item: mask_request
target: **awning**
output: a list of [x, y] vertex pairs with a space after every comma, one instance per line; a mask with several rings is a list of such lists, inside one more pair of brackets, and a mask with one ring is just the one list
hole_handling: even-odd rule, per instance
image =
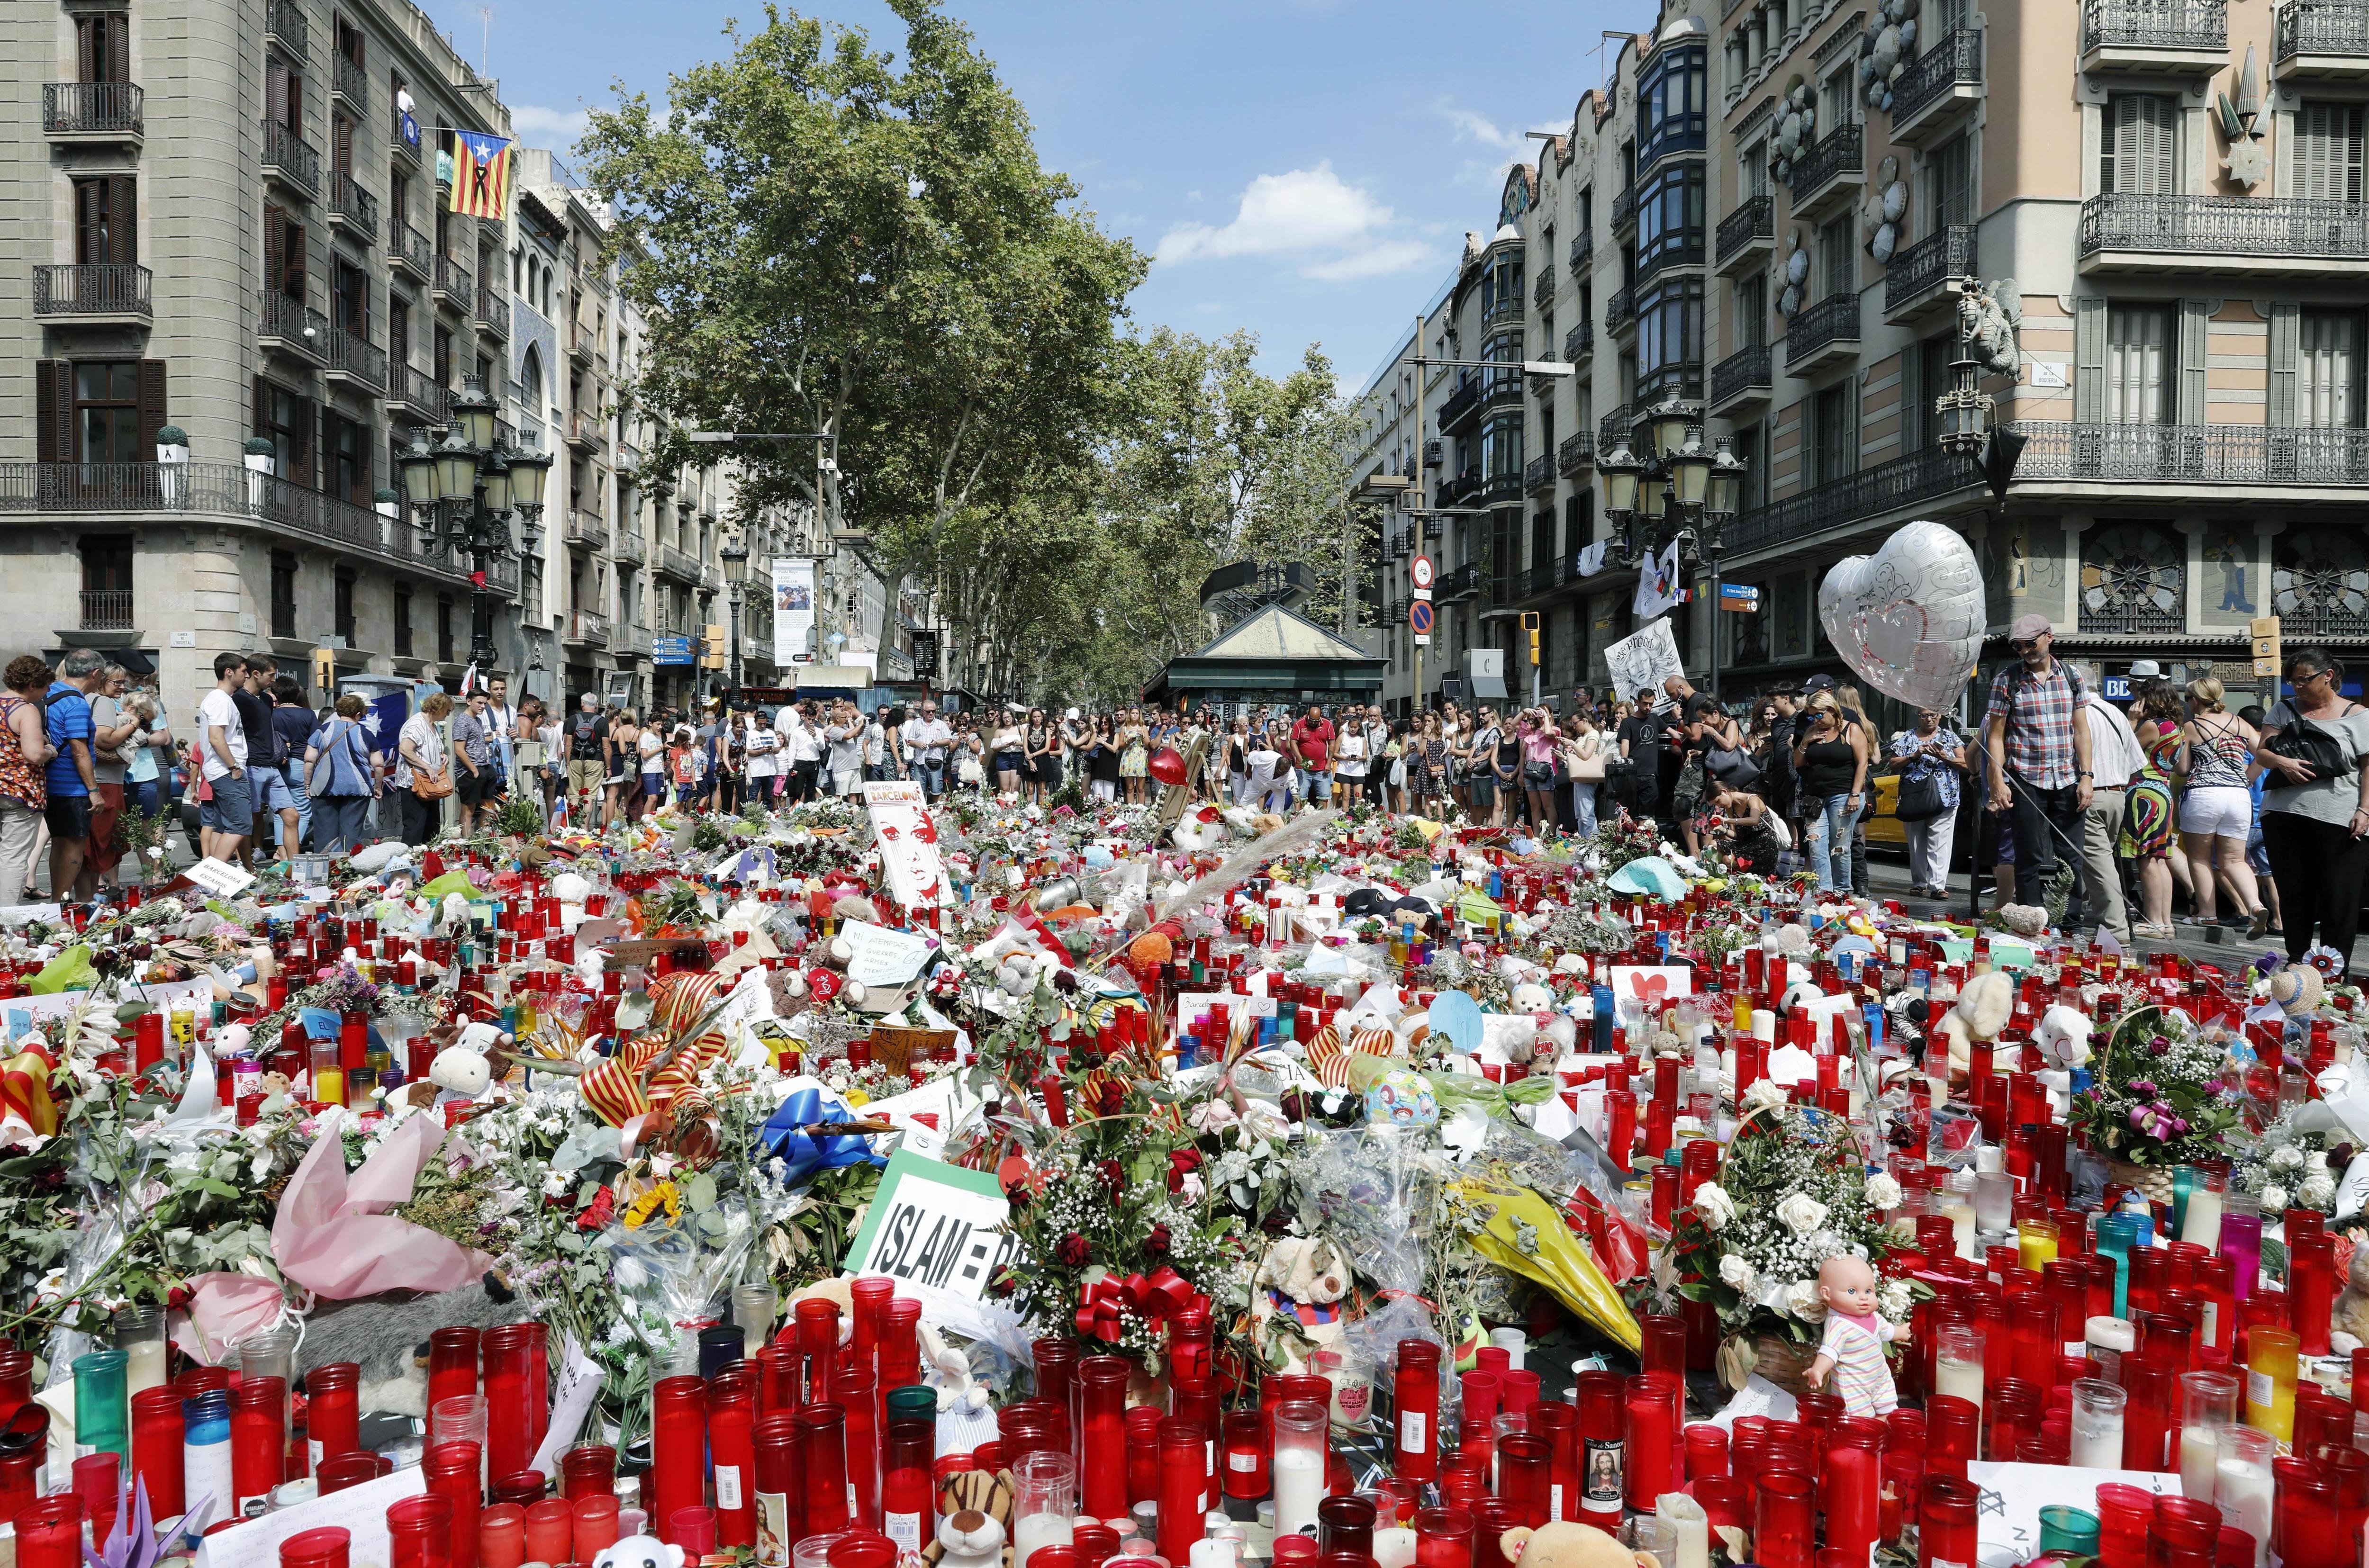
[[125, 647], [108, 651], [108, 658], [133, 676], [143, 676], [156, 673], [156, 667], [147, 655], [136, 648]]
[[866, 667], [807, 664], [795, 667], [792, 672], [796, 689], [841, 689], [869, 690], [874, 682], [873, 671]]

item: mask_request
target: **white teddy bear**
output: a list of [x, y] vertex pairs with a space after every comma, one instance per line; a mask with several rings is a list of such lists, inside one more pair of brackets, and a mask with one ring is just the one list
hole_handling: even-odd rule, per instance
[[595, 1552], [589, 1568], [682, 1568], [686, 1554], [681, 1547], [665, 1543], [647, 1535], [636, 1535], [620, 1539]]

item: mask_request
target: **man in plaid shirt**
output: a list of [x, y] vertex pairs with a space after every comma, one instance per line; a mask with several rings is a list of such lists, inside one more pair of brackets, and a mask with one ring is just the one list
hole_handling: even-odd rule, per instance
[[2009, 645], [2020, 661], [2001, 668], [1993, 678], [1986, 717], [1986, 737], [1990, 775], [1989, 807], [1993, 812], [2010, 813], [2020, 891], [2036, 900], [2043, 871], [2061, 855], [2078, 868], [2084, 862], [2085, 824], [2093, 789], [2089, 726], [2078, 717], [2085, 686], [2072, 667], [2052, 659], [2052, 626], [2044, 615], [2028, 614], [2019, 618], [2009, 630]]

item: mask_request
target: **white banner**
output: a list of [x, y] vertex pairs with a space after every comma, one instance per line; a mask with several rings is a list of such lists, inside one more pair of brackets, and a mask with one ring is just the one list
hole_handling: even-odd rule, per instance
[[814, 623], [815, 563], [810, 557], [776, 558], [772, 567], [774, 605], [774, 662], [779, 668], [810, 661], [809, 640]]
[[1611, 686], [1621, 698], [1633, 698], [1642, 689], [1659, 693], [1665, 678], [1685, 673], [1670, 622], [1665, 618], [1655, 620], [1629, 637], [1609, 645], [1604, 652]]
[[1683, 595], [1677, 559], [1678, 543], [1673, 540], [1658, 556], [1649, 551], [1642, 562], [1633, 603], [1634, 615], [1642, 620], [1661, 614], [1679, 602]]
[[934, 824], [929, 816], [920, 785], [909, 781], [867, 782], [863, 787], [883, 870], [892, 898], [909, 909], [950, 905], [956, 901], [945, 883]]

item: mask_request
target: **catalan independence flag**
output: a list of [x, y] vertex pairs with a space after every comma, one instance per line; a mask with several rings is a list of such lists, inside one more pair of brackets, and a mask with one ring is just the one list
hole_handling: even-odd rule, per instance
[[496, 220], [506, 219], [512, 155], [510, 140], [481, 132], [446, 128], [440, 132], [440, 164], [448, 163], [451, 169], [451, 212], [459, 214]]

